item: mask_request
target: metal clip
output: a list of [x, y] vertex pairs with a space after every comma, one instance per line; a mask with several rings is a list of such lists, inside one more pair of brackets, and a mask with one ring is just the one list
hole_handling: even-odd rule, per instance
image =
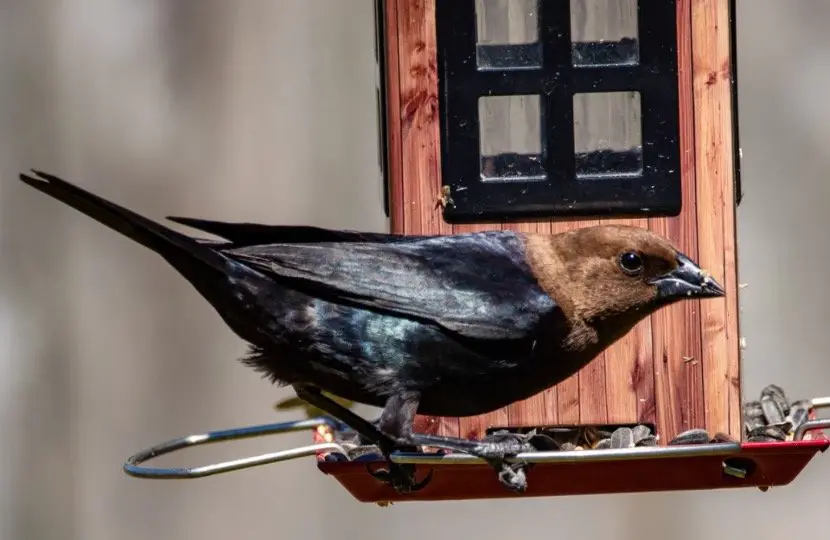
[[125, 473], [135, 477], [161, 479], [185, 479], [198, 478], [313, 455], [320, 453], [335, 452], [342, 454], [347, 461], [349, 455], [341, 445], [331, 442], [322, 443], [285, 450], [198, 467], [178, 468], [162, 468], [142, 467], [140, 464], [156, 457], [186, 448], [231, 440], [238, 440], [269, 435], [300, 431], [315, 430], [323, 426], [334, 430], [338, 425], [328, 418], [321, 417], [305, 420], [236, 428], [186, 436], [170, 440], [139, 452], [128, 458], [123, 467]]
[[[798, 441], [803, 440], [805, 434], [810, 431], [830, 429], [830, 418], [809, 420], [800, 425], [795, 431], [793, 435], [793, 440]], [[830, 408], [830, 397], [824, 397], [820, 398], [815, 398], [811, 400], [812, 409], [817, 410], [826, 408]]]

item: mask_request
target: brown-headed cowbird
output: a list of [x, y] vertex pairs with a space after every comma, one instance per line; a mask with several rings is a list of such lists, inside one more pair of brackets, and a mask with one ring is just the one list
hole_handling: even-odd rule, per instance
[[555, 235], [527, 234], [505, 231], [439, 236], [412, 236], [174, 218], [168, 219], [225, 239], [219, 241], [196, 239], [156, 223], [48, 174], [20, 175], [25, 183], [65, 203], [159, 254], [199, 291], [232, 330], [252, 347], [243, 362], [266, 374], [272, 381], [294, 386], [298, 393], [321, 407], [317, 388], [347, 399], [384, 408], [376, 426], [397, 443], [457, 449], [484, 458], [500, 469], [502, 481], [514, 489], [524, 490], [524, 476], [505, 466], [503, 459], [527, 447], [516, 440], [482, 442], [412, 433], [414, 415], [463, 416], [482, 414], [533, 395], [571, 376], [656, 309], [686, 298], [722, 297], [724, 290], [684, 254], [677, 251], [666, 239], [645, 229], [610, 225], [579, 229]]

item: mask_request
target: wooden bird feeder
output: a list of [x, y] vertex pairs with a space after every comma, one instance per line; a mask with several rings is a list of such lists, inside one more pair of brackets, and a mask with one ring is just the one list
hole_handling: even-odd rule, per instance
[[728, 293], [723, 299], [683, 302], [657, 312], [573, 377], [551, 389], [510, 407], [472, 418], [424, 418], [422, 424], [441, 434], [477, 438], [489, 428], [557, 424], [650, 424], [666, 440], [687, 429], [698, 427], [741, 438], [741, 398], [735, 234], [736, 170], [732, 34], [733, 24], [728, 0], [384, 0], [384, 54], [388, 196], [392, 232], [410, 234], [448, 234], [499, 228], [550, 234], [600, 223], [622, 223], [649, 228], [667, 237], [724, 285]]
[[[783, 485], [792, 480], [815, 454], [830, 444], [814, 430], [828, 425], [814, 419], [788, 442], [745, 443], [742, 404], [735, 215], [740, 196], [735, 101], [734, 4], [725, 0], [377, 0], [382, 154], [392, 232], [416, 235], [458, 233], [499, 228], [530, 232], [554, 233], [599, 223], [622, 223], [648, 228], [663, 235], [713, 274], [728, 292], [724, 298], [686, 301], [657, 311], [570, 379], [533, 397], [485, 415], [462, 418], [418, 417], [417, 430], [477, 440], [493, 430], [567, 426], [648, 425], [659, 437], [657, 447], [537, 453], [526, 496]], [[365, 460], [328, 461], [337, 446], [322, 428], [316, 436], [321, 445], [293, 453], [317, 453], [319, 467], [365, 502], [516, 497], [498, 483], [491, 468], [466, 455], [396, 454], [393, 461], [432, 471], [432, 483], [417, 493], [401, 494], [367, 474]], [[139, 476], [193, 477], [222, 471], [218, 467], [181, 470], [141, 469], [139, 462], [186, 445], [183, 438], [133, 457], [126, 471]], [[721, 436], [721, 443], [673, 447], [665, 443], [693, 427]], [[246, 429], [245, 436], [327, 425], [311, 422]], [[225, 465], [230, 469], [284, 459], [276, 454]], [[232, 437], [224, 432], [203, 437], [200, 443]], [[828, 400], [814, 400], [815, 409]]]

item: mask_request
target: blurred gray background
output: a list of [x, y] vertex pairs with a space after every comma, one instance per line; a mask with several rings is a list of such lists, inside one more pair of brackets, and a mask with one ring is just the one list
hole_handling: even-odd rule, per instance
[[[136, 480], [121, 473], [123, 459], [141, 447], [192, 432], [287, 419], [271, 407], [284, 394], [235, 361], [245, 348], [190, 286], [154, 254], [17, 182], [16, 173], [32, 166], [55, 172], [152, 217], [174, 215], [385, 230], [376, 152], [372, 2], [368, 0], [174, 1], [151, 0], [0, 1], [0, 485], [0, 536], [3, 540], [305, 538], [389, 539], [449, 538], [454, 525], [479, 538], [555, 537], [688, 540], [828, 533], [818, 522], [826, 512], [830, 458], [821, 455], [793, 485], [763, 494], [756, 490], [474, 502], [399, 504], [387, 509], [358, 504], [308, 459], [189, 482]], [[825, 275], [830, 259], [830, 182], [829, 32], [830, 4], [821, 0], [748, 0], [739, 3], [740, 124], [746, 199], [739, 209], [740, 281], [750, 284], [743, 292], [744, 393], [755, 395], [770, 381], [783, 385], [794, 398], [830, 394], [830, 290]], [[305, 433], [183, 453], [158, 463], [184, 465], [307, 443]]]

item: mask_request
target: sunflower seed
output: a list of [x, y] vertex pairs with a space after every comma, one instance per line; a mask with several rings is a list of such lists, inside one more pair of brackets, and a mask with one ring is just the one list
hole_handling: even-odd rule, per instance
[[709, 443], [710, 437], [707, 431], [703, 429], [691, 429], [679, 434], [671, 441], [667, 444], [672, 445], [699, 444], [704, 444]]
[[760, 401], [748, 401], [743, 406], [743, 411], [745, 427], [746, 431], [760, 427], [766, 424], [764, 417], [764, 413]]
[[714, 443], [730, 443], [739, 442], [734, 439], [728, 435], [721, 432], [718, 432], [712, 437], [711, 442]]
[[605, 438], [598, 441], [597, 442], [593, 447], [593, 449], [610, 449], [611, 447], [611, 439], [609, 438]]
[[656, 436], [652, 435], [648, 435], [642, 438], [636, 442], [636, 447], [649, 447], [657, 445], [657, 440]]
[[785, 420], [785, 421], [778, 423], [774, 424], [770, 424], [766, 427], [771, 428], [779, 429], [782, 433], [787, 434], [791, 432], [793, 427], [790, 421]]
[[586, 446], [591, 447], [598, 441], [603, 438], [600, 434], [600, 430], [595, 427], [586, 427], [582, 429], [579, 440], [577, 442]]
[[543, 434], [536, 434], [530, 438], [529, 443], [538, 451], [547, 451], [556, 450], [560, 447], [555, 440], [551, 437]]
[[635, 445], [640, 441], [647, 437], [651, 436], [651, 431], [649, 427], [644, 425], [638, 425], [633, 428], [633, 436]]
[[748, 442], [763, 442], [782, 441], [786, 440], [787, 434], [780, 426], [765, 426], [750, 431], [747, 438]]
[[769, 395], [764, 395], [761, 399], [761, 405], [763, 409], [767, 424], [778, 424], [784, 421], [786, 414], [780, 404], [779, 400]]
[[610, 439], [611, 443], [611, 447], [616, 449], [625, 448], [630, 448], [634, 447], [634, 437], [632, 429], [624, 427], [615, 430]]
[[771, 437], [764, 435], [754, 435], [747, 437], [746, 442], [781, 442], [779, 438]]
[[561, 447], [562, 445], [567, 443], [575, 445], [580, 435], [580, 431], [570, 428], [552, 428], [545, 430], [544, 434], [550, 437]]
[[791, 425], [791, 431], [797, 430], [809, 417], [811, 405], [810, 401], [806, 400], [799, 400], [792, 403], [787, 420]]
[[785, 417], [788, 413], [789, 415], [790, 405], [789, 400], [782, 388], [774, 384], [770, 384], [761, 391], [761, 397], [762, 401], [766, 397], [771, 397], [776, 403]]

